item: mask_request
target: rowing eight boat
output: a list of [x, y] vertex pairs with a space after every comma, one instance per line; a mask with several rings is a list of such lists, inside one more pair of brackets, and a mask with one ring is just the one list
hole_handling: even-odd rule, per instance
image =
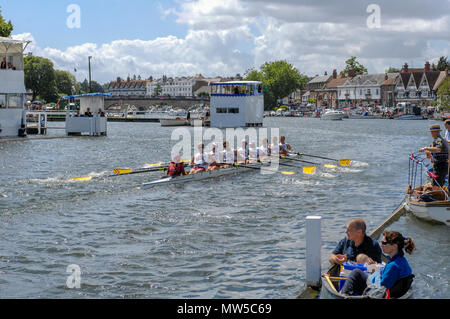
[[[143, 188], [148, 188], [156, 186], [163, 185], [179, 183], [202, 180], [224, 176], [242, 173], [251, 171], [263, 167], [268, 169], [269, 171], [270, 167], [268, 164], [255, 163], [253, 164], [246, 164], [243, 166], [234, 166], [211, 171], [200, 172], [196, 174], [180, 176], [178, 177], [164, 177], [158, 180], [142, 184]], [[278, 160], [282, 163], [291, 160], [288, 158]]]

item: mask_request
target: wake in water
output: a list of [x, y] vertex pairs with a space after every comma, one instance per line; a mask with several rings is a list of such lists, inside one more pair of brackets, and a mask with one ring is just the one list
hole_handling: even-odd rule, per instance
[[[46, 186], [54, 185], [58, 185], [72, 183], [79, 183], [79, 181], [75, 181], [72, 179], [76, 176], [60, 176], [58, 177], [51, 177], [43, 179], [30, 179], [26, 180], [27, 183], [43, 185], [48, 185]], [[106, 171], [104, 171], [99, 173], [97, 172], [92, 172], [84, 176], [88, 177], [97, 178], [105, 176], [110, 174], [110, 172]]]

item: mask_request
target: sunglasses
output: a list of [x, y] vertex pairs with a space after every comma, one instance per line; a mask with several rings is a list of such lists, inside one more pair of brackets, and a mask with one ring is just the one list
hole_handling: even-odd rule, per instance
[[385, 241], [381, 241], [382, 246], [383, 245], [392, 244], [392, 243]]

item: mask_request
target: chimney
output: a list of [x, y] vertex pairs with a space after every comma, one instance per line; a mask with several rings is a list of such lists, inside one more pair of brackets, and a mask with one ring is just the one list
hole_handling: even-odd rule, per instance
[[387, 73], [385, 73], [385, 80], [388, 80], [389, 78]]
[[333, 71], [333, 79], [336, 79], [337, 77], [337, 71], [335, 68]]
[[408, 69], [408, 65], [409, 64], [405, 63], [403, 68], [403, 72], [407, 73], [409, 70]]
[[348, 71], [348, 76], [352, 78], [355, 77], [356, 74], [354, 69], [352, 69]]
[[425, 64], [425, 72], [429, 72], [431, 70], [430, 65], [431, 64], [427, 61]]

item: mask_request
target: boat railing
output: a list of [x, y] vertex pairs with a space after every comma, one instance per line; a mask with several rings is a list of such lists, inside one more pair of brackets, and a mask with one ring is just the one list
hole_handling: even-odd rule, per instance
[[408, 192], [409, 197], [413, 196], [414, 194], [418, 195], [418, 191], [416, 189], [416, 184], [418, 167], [420, 167], [420, 186], [423, 187], [423, 168], [425, 168], [427, 175], [434, 180], [438, 187], [440, 192], [444, 194], [445, 201], [449, 201], [448, 187], [439, 184], [436, 180], [436, 175], [432, 172], [432, 168], [430, 164], [426, 164], [424, 161], [428, 158], [429, 155], [416, 154], [412, 153], [409, 157], [408, 185], [412, 188], [410, 192]]

